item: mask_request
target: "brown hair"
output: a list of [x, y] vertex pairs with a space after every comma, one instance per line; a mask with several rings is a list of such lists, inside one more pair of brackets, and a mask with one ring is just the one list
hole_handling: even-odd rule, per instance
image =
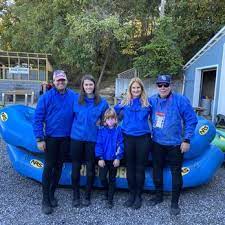
[[114, 126], [117, 126], [118, 122], [117, 115], [114, 109], [114, 108], [111, 107], [109, 108], [105, 111], [103, 121], [103, 125], [106, 126], [106, 120], [110, 118], [114, 118], [116, 121], [116, 125]]
[[129, 84], [128, 89], [126, 95], [127, 96], [123, 99], [121, 104], [124, 105], [129, 105], [132, 99], [132, 97], [131, 90], [132, 86], [135, 82], [139, 84], [141, 88], [142, 92], [141, 93], [140, 99], [141, 101], [142, 107], [148, 107], [149, 105], [149, 101], [148, 103], [147, 97], [143, 83], [141, 79], [136, 77], [134, 78], [132, 78]]
[[83, 76], [81, 80], [80, 90], [79, 103], [80, 104], [84, 105], [85, 103], [85, 98], [86, 94], [83, 87], [84, 81], [87, 80], [92, 81], [94, 84], [94, 89], [93, 93], [94, 95], [94, 99], [95, 105], [98, 105], [101, 99], [98, 93], [98, 91], [95, 79], [94, 78], [91, 74], [87, 74]]

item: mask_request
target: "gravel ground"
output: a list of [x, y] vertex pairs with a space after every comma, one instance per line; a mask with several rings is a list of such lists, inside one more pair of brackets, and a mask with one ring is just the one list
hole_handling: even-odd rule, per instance
[[101, 201], [102, 193], [100, 190], [95, 190], [93, 196], [92, 205], [87, 208], [80, 208], [76, 209], [71, 207], [72, 190], [68, 188], [60, 188], [56, 194], [59, 201], [59, 205], [51, 216], [42, 215], [40, 206], [41, 200], [41, 185], [35, 181], [22, 177], [15, 172], [12, 167], [5, 149], [5, 146], [0, 139], [0, 225], [45, 224], [87, 224], [94, 225], [109, 224], [120, 225], [139, 224], [143, 225], [152, 224], [156, 225], [159, 224], [180, 224], [178, 225], [186, 224], [190, 225], [195, 224], [225, 224], [225, 191], [225, 173], [224, 168], [220, 169], [209, 184], [196, 188], [188, 190], [182, 192], [181, 203], [182, 210], [180, 215], [176, 217], [171, 217], [169, 213], [170, 200], [170, 196], [167, 194], [163, 203], [155, 207], [148, 206], [148, 202], [152, 195], [151, 193], [143, 193], [143, 207], [139, 210], [134, 210], [123, 207], [123, 203], [126, 199], [128, 193], [124, 191], [118, 191], [115, 196], [115, 200], [116, 206], [110, 210], [105, 208], [105, 202]]

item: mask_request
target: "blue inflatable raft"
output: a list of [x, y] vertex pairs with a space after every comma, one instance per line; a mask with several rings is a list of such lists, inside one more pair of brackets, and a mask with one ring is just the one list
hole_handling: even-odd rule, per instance
[[[14, 106], [7, 107], [0, 110], [0, 134], [7, 144], [7, 150], [14, 169], [23, 176], [31, 178], [41, 183], [44, 164], [44, 154], [40, 151], [37, 148], [32, 128], [32, 121], [35, 109], [21, 105], [12, 105]], [[199, 116], [197, 126], [195, 132], [195, 134], [191, 141], [191, 148], [188, 152], [184, 154], [184, 161], [182, 169], [183, 181], [183, 188], [195, 187], [196, 186], [207, 183], [213, 176], [223, 162], [224, 158], [224, 153], [217, 147], [209, 143], [214, 139], [216, 132], [214, 125], [210, 122]], [[60, 181], [60, 185], [71, 185], [71, 162], [66, 162], [63, 166], [62, 175]], [[127, 188], [126, 170], [123, 166], [118, 169], [116, 184], [118, 188]], [[152, 172], [151, 167], [146, 167], [146, 177], [144, 189], [147, 190], [154, 190], [154, 185], [152, 179]], [[172, 184], [171, 173], [169, 168], [164, 168], [164, 191], [170, 191]], [[85, 184], [86, 178], [86, 169], [84, 164], [81, 170], [81, 178], [80, 183], [81, 185]], [[100, 182], [98, 178], [98, 169], [96, 165], [96, 177], [94, 185], [100, 187]]]

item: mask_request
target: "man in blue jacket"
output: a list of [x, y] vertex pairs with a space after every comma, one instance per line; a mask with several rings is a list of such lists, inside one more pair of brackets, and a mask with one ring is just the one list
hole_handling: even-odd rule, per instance
[[33, 129], [35, 137], [36, 137], [37, 145], [40, 150], [45, 152], [45, 158], [44, 169], [42, 177], [43, 200], [42, 201], [42, 212], [45, 214], [49, 214], [53, 212], [52, 207], [57, 207], [57, 201], [54, 196], [55, 191], [59, 181], [61, 174], [64, 157], [65, 153], [69, 151], [70, 138], [70, 134], [73, 118], [73, 104], [75, 93], [71, 90], [66, 88], [67, 86], [67, 78], [65, 72], [61, 70], [55, 70], [53, 76], [54, 84], [54, 88], [53, 88], [40, 97], [35, 112], [33, 124]]
[[183, 184], [181, 171], [183, 159], [183, 154], [189, 150], [190, 146], [190, 139], [194, 133], [197, 122], [197, 117], [188, 99], [184, 96], [172, 92], [171, 87], [171, 75], [159, 75], [156, 82], [158, 93], [150, 98], [150, 102], [152, 106], [152, 111], [151, 115], [153, 136], [153, 147], [152, 151], [153, 169], [153, 178], [156, 190], [156, 195], [151, 201], [151, 205], [153, 206], [163, 201], [163, 168], [165, 165], [165, 161], [168, 160], [172, 176], [172, 196], [170, 212], [172, 215], [176, 215], [180, 213], [180, 209], [178, 203], [181, 189]]

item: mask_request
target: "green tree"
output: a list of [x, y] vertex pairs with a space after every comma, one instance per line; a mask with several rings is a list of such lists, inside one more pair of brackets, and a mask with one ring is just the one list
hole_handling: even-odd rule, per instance
[[169, 73], [173, 75], [177, 75], [180, 73], [182, 66], [183, 60], [179, 47], [178, 49], [178, 44], [179, 38], [174, 28], [172, 23], [172, 19], [168, 17], [164, 17], [163, 19], [159, 21], [159, 24], [155, 31], [153, 39], [147, 44], [141, 47], [139, 56], [135, 58], [134, 66], [138, 69], [142, 76], [146, 76], [149, 75], [153, 77], [161, 73]]
[[224, 15], [225, 7], [225, 1], [217, 0], [200, 0], [196, 1], [188, 0], [167, 0], [167, 5], [166, 14], [172, 18], [174, 28], [176, 32], [179, 36], [179, 48], [181, 49], [182, 55], [185, 61], [187, 61], [202, 47], [218, 32], [220, 28], [224, 26], [225, 22], [225, 13]]
[[121, 1], [117, 0], [113, 1], [105, 0], [56, 0], [52, 1], [48, 0], [37, 0], [33, 1], [23, 0], [14, 0], [15, 4], [5, 7], [8, 11], [4, 15], [1, 35], [1, 45], [4, 50], [24, 51], [33, 52], [44, 52], [51, 53], [53, 57], [55, 67], [62, 67], [75, 77], [76, 74], [83, 73], [87, 71], [101, 77], [109, 71], [113, 73], [130, 68], [132, 65], [132, 59], [136, 53], [136, 49], [150, 38], [152, 34], [155, 21], [158, 15], [158, 4], [159, 0], [133, 0]]

